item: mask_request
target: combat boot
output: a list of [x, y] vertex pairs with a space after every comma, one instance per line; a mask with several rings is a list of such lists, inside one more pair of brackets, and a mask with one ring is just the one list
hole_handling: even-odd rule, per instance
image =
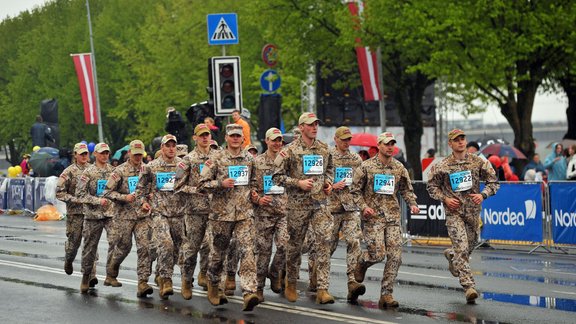
[[73, 265], [71, 261], [65, 261], [64, 266], [65, 273], [68, 275], [71, 275], [73, 272]]
[[162, 281], [162, 286], [160, 290], [159, 294], [162, 299], [166, 299], [169, 297], [167, 296], [173, 295], [173, 291], [172, 280], [171, 278], [163, 278]]
[[366, 263], [362, 261], [358, 261], [357, 267], [354, 272], [354, 276], [357, 283], [361, 283], [364, 281], [367, 270], [369, 267]]
[[257, 297], [258, 297], [259, 303], [260, 303], [264, 302], [264, 298], [263, 291], [262, 289], [258, 289], [256, 293]]
[[211, 282], [208, 286], [208, 292], [207, 296], [210, 303], [214, 306], [222, 305], [221, 304], [221, 297], [220, 297], [218, 284], [211, 284]]
[[80, 292], [83, 294], [87, 293], [89, 289], [89, 287], [90, 275], [86, 275], [86, 274], [82, 276], [82, 278], [80, 288]]
[[272, 291], [276, 293], [280, 293], [282, 290], [282, 278], [278, 273], [278, 277], [274, 278], [271, 277], [270, 280], [270, 287]]
[[228, 303], [228, 300], [225, 294], [224, 294], [220, 289], [218, 293], [220, 300], [220, 305], [223, 305]]
[[473, 288], [468, 288], [465, 293], [466, 300], [468, 304], [474, 304], [476, 299], [478, 298], [478, 294], [476, 290]]
[[109, 276], [107, 276], [104, 282], [104, 286], [121, 287], [122, 285], [116, 278]]
[[348, 291], [347, 300], [351, 302], [357, 302], [358, 297], [366, 292], [366, 287], [362, 284], [358, 283], [354, 281], [350, 281], [349, 283], [348, 281]]
[[328, 293], [329, 292], [325, 289], [318, 289], [316, 297], [316, 303], [319, 304], [333, 304], [334, 302], [334, 297]]
[[182, 277], [182, 282], [181, 291], [182, 297], [186, 300], [190, 300], [192, 297], [192, 289], [191, 284], [187, 279], [183, 278]]
[[205, 292], [208, 288], [207, 278], [206, 273], [200, 272], [198, 275], [197, 282], [200, 287], [202, 287]]
[[309, 285], [308, 290], [311, 292], [316, 292], [317, 290], [317, 273], [316, 268], [313, 264], [310, 272]]
[[259, 304], [259, 299], [257, 295], [252, 293], [248, 294], [247, 293], [244, 297], [243, 311], [251, 311], [253, 310], [255, 306]]
[[385, 294], [380, 297], [379, 302], [378, 304], [380, 309], [389, 308], [394, 308], [399, 306], [399, 303], [395, 300], [391, 294]]
[[453, 264], [453, 255], [451, 254], [449, 249], [445, 249], [444, 251], [444, 255], [447, 260], [448, 260], [449, 264], [449, 270], [451, 274], [455, 277], [459, 277], [459, 273], [458, 272], [455, 268]]
[[108, 265], [106, 271], [107, 269], [107, 276], [114, 277], [112, 278], [117, 278], [119, 274], [119, 268], [120, 266], [121, 265], [112, 263]]
[[[226, 277], [225, 284], [225, 289], [226, 295], [234, 295], [233, 294], [233, 293], [236, 289], [236, 287], [235, 276], [231, 276], [227, 275]], [[229, 293], [230, 291], [230, 294]]]
[[99, 282], [96, 276], [94, 274], [89, 280], [89, 286], [90, 288], [94, 288]]
[[159, 290], [162, 286], [162, 279], [164, 278], [160, 277], [157, 273], [154, 280], [156, 282], [154, 283], [158, 286]]
[[143, 280], [139, 280], [138, 282], [137, 293], [137, 297], [147, 297], [147, 295], [149, 295], [153, 293], [153, 291], [152, 287], [148, 285], [147, 281]]
[[296, 302], [298, 298], [298, 294], [296, 290], [296, 282], [289, 282], [286, 278], [286, 285], [285, 287], [284, 294], [287, 300], [291, 302]]

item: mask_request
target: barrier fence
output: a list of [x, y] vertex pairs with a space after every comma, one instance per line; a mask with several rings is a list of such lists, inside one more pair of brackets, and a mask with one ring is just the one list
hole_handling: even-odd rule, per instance
[[[501, 182], [499, 193], [483, 202], [481, 212], [482, 227], [481, 238], [488, 241], [498, 241], [513, 244], [529, 244], [548, 247], [552, 244], [576, 245], [576, 181], [553, 181], [546, 184], [539, 182]], [[409, 214], [407, 208], [403, 208], [403, 223], [407, 232], [413, 237], [436, 238], [449, 238], [445, 224], [446, 218], [443, 204], [430, 197], [426, 189], [426, 183], [422, 181], [414, 181], [413, 185], [420, 211], [418, 214]], [[0, 194], [0, 208], [4, 209], [21, 210], [27, 209], [33, 211], [49, 203], [45, 198], [44, 189], [46, 178], [0, 178], [0, 188], [5, 187], [5, 192]]]

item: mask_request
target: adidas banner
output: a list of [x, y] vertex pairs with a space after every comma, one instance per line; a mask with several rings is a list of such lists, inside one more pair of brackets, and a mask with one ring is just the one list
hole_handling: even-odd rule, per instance
[[482, 204], [481, 218], [483, 225], [481, 235], [482, 239], [493, 240], [504, 240], [538, 242], [542, 242], [543, 238], [543, 214], [541, 185], [538, 183], [501, 183], [501, 186], [496, 195], [489, 198]]
[[552, 232], [552, 236], [554, 243], [567, 244], [576, 244], [576, 200], [573, 198], [576, 197], [576, 182], [549, 182], [550, 198], [550, 205]]

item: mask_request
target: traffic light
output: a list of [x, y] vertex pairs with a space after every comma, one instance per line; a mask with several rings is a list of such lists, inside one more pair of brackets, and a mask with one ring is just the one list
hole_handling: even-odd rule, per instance
[[240, 62], [240, 58], [236, 56], [232, 57], [211, 57], [212, 88], [215, 113], [216, 116], [224, 116], [231, 115], [234, 110], [241, 110], [243, 106], [242, 101]]

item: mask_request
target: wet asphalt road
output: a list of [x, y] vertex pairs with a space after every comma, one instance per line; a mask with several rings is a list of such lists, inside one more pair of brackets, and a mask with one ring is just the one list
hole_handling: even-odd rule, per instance
[[[401, 306], [395, 310], [381, 310], [377, 308], [383, 264], [377, 264], [368, 270], [367, 293], [360, 298], [358, 306], [346, 302], [345, 246], [341, 244], [332, 260], [330, 292], [338, 299], [334, 305], [315, 305], [314, 294], [306, 292], [308, 276], [306, 258], [302, 262], [301, 278], [298, 284], [300, 299], [295, 303], [290, 303], [267, 288], [265, 292], [266, 302], [248, 314], [241, 311], [241, 293], [238, 289], [227, 305], [213, 308], [207, 300], [205, 292], [194, 287], [194, 297], [189, 302], [179, 296], [180, 277], [176, 268], [174, 277], [175, 295], [164, 301], [159, 299], [156, 288], [152, 297], [141, 299], [136, 297], [136, 260], [135, 247], [121, 268], [119, 279], [123, 284], [122, 288], [103, 287], [105, 265], [103, 261], [98, 262], [99, 285], [87, 295], [79, 294], [80, 274], [80, 258], [74, 262], [75, 273], [68, 277], [62, 269], [65, 232], [65, 222], [33, 222], [30, 217], [0, 215], [0, 323], [174, 323], [178, 322], [211, 323], [319, 323], [323, 322], [394, 323], [480, 322], [493, 323], [576, 323], [576, 250], [567, 255], [557, 250], [551, 254], [539, 249], [534, 254], [528, 254], [528, 249], [478, 249], [473, 254], [472, 265], [480, 295], [476, 305], [467, 305], [457, 279], [451, 276], [447, 269], [447, 263], [442, 254], [443, 248], [416, 246], [404, 247], [403, 260], [394, 294]], [[103, 237], [99, 249], [100, 256], [106, 255], [107, 243]]]

